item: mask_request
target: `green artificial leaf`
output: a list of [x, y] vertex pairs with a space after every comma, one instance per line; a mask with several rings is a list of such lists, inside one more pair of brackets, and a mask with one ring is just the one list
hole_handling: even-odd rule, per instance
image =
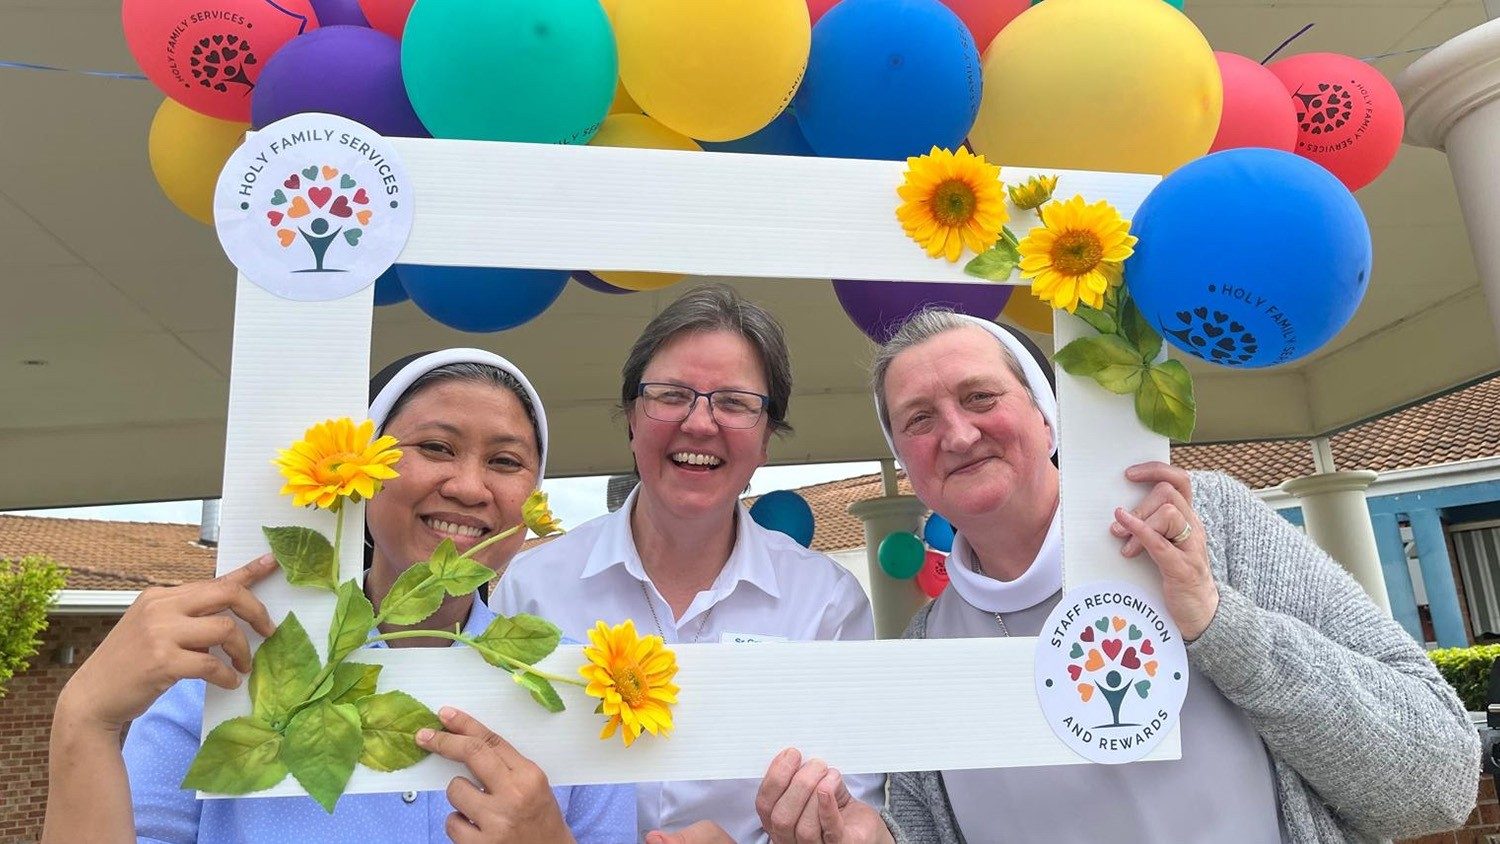
[[337, 591], [337, 603], [329, 629], [328, 652], [329, 661], [335, 663], [365, 644], [374, 622], [374, 609], [358, 583], [352, 579], [341, 583]]
[[296, 526], [262, 528], [275, 558], [285, 573], [288, 580], [293, 585], [317, 587], [332, 592], [338, 588], [338, 562], [331, 544], [323, 535], [309, 528]]
[[374, 694], [382, 665], [346, 662], [337, 666], [332, 676], [332, 683], [329, 698], [334, 704], [353, 703], [366, 696]]
[[1123, 302], [1121, 316], [1122, 334], [1140, 353], [1144, 361], [1149, 363], [1154, 362], [1161, 352], [1162, 338], [1146, 320], [1133, 299], [1126, 296]]
[[380, 612], [386, 622], [397, 625], [412, 625], [426, 619], [440, 607], [445, 594], [441, 585], [429, 577], [431, 570], [428, 562], [418, 562], [407, 568], [397, 579], [381, 603]]
[[221, 794], [245, 794], [268, 789], [284, 779], [289, 770], [280, 758], [283, 741], [281, 734], [253, 716], [242, 716], [225, 721], [209, 732], [181, 784], [182, 788]]
[[549, 712], [556, 713], [564, 711], [565, 707], [564, 703], [555, 689], [547, 679], [522, 671], [516, 671], [511, 674], [514, 681], [528, 690], [534, 700]]
[[994, 281], [1004, 281], [1008, 279], [1020, 261], [1019, 251], [1015, 245], [1002, 237], [995, 245], [969, 261], [964, 268], [966, 274], [979, 278]]
[[1107, 389], [1118, 394], [1128, 394], [1136, 391], [1144, 373], [1144, 362], [1136, 348], [1118, 335], [1100, 335], [1075, 339], [1055, 354], [1055, 362], [1071, 375], [1091, 377]]
[[1168, 360], [1150, 367], [1136, 395], [1136, 409], [1138, 417], [1150, 430], [1178, 441], [1189, 441], [1195, 426], [1196, 408], [1190, 374], [1179, 361]]
[[483, 584], [488, 582], [496, 577], [496, 571], [474, 560], [460, 555], [451, 539], [444, 539], [439, 545], [428, 564], [430, 573], [447, 594], [455, 597], [471, 594]]
[[1083, 320], [1101, 334], [1116, 334], [1119, 328], [1114, 317], [1106, 311], [1093, 308], [1087, 305], [1080, 304], [1073, 314]]
[[429, 752], [416, 745], [414, 735], [422, 728], [442, 729], [441, 723], [435, 714], [419, 701], [400, 691], [391, 691], [362, 698], [356, 704], [361, 725], [362, 749], [359, 762], [369, 768], [380, 771], [394, 771], [409, 767], [427, 756]]
[[335, 704], [328, 700], [322, 700], [298, 712], [287, 725], [281, 757], [287, 768], [308, 793], [331, 814], [338, 799], [342, 794], [361, 754], [362, 744], [359, 714], [354, 704]]
[[502, 655], [516, 661], [531, 665], [551, 654], [557, 646], [561, 637], [559, 628], [543, 618], [526, 614], [519, 614], [513, 617], [497, 616], [480, 635], [470, 641], [489, 664], [506, 669], [513, 667], [496, 656]]
[[293, 613], [289, 613], [272, 635], [265, 640], [254, 654], [249, 682], [252, 714], [275, 729], [281, 729], [295, 707], [307, 700], [312, 683], [320, 672], [320, 661], [307, 633]]

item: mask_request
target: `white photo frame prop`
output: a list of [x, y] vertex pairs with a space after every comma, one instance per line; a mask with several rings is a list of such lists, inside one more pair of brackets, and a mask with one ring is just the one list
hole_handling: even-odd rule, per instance
[[[358, 659], [383, 664], [379, 688], [405, 690], [431, 707], [454, 705], [480, 718], [542, 767], [554, 785], [760, 776], [778, 750], [793, 745], [847, 773], [1073, 764], [1085, 761], [1060, 742], [1043, 718], [1033, 684], [1034, 638], [676, 645], [681, 693], [670, 739], [645, 738], [630, 748], [598, 738], [602, 718], [578, 688], [561, 688], [567, 711], [549, 715], [506, 675], [466, 648], [367, 650]], [[987, 283], [964, 275], [962, 265], [929, 258], [902, 232], [894, 212], [905, 163], [897, 162], [437, 140], [393, 139], [411, 181], [415, 219], [401, 262], [448, 265], [618, 269], [790, 279], [891, 279]], [[329, 513], [292, 508], [270, 460], [318, 419], [365, 416], [373, 290], [332, 301], [300, 302], [276, 297], [240, 276], [237, 296], [218, 570], [228, 572], [266, 551], [261, 525], [302, 524], [331, 531]], [[1144, 491], [1123, 480], [1126, 465], [1168, 458], [1168, 442], [1136, 421], [1132, 399], [1058, 372], [1066, 589], [1103, 580], [1129, 582], [1160, 604], [1159, 580], [1150, 561], [1124, 559], [1107, 530], [1115, 506], [1140, 500]], [[1008, 184], [1038, 172], [1060, 175], [1057, 195], [1104, 199], [1130, 219], [1158, 176], [1003, 168]], [[334, 603], [330, 595], [272, 577], [256, 589], [277, 623], [294, 609], [321, 653]], [[462, 769], [432, 755], [409, 769], [385, 774], [357, 766], [348, 793], [439, 789]], [[208, 688], [204, 730], [250, 710], [247, 692]], [[583, 662], [581, 646], [563, 646], [538, 667], [571, 676]], [[340, 579], [362, 576], [360, 542], [343, 545]], [[1060, 345], [1090, 330], [1080, 320], [1059, 314], [1054, 338]], [[1179, 734], [1175, 730], [1146, 759], [1180, 758]], [[289, 776], [279, 786], [251, 797], [303, 793]], [[363, 508], [354, 507], [349, 534], [358, 537]], [[943, 717], [920, 717], [924, 702], [942, 707]], [[1010, 221], [1024, 235], [1036, 218]]]

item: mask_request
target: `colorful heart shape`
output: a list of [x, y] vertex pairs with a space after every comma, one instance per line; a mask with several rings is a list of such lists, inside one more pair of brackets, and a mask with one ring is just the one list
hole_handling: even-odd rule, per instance
[[1130, 641], [1135, 641], [1141, 638], [1143, 634], [1137, 626], [1132, 624], [1129, 629], [1128, 636]]
[[1094, 687], [1090, 684], [1079, 684], [1077, 687], [1078, 692], [1082, 701], [1086, 703], [1090, 701], [1094, 691]]
[[1122, 642], [1117, 639], [1110, 639], [1102, 641], [1101, 645], [1106, 655], [1112, 660], [1117, 658], [1121, 652]]
[[1154, 648], [1150, 639], [1146, 639], [1141, 646], [1141, 654], [1150, 655], [1154, 653]]
[[357, 246], [362, 233], [361, 229], [356, 228], [344, 231], [344, 237], [350, 246]]
[[1090, 649], [1088, 653], [1088, 657], [1085, 663], [1085, 669], [1091, 672], [1096, 671], [1103, 667], [1105, 662], [1098, 650], [1094, 649]]
[[1095, 639], [1093, 627], [1085, 627], [1080, 635], [1080, 640], [1084, 642], [1093, 642]]
[[270, 223], [273, 227], [279, 226], [284, 216], [282, 212], [273, 210], [267, 212], [267, 216]]
[[356, 182], [353, 178], [346, 174], [341, 177], [340, 184], [341, 189], [346, 190], [355, 187]]
[[1069, 655], [1071, 659], [1077, 659], [1083, 657], [1083, 650], [1080, 644], [1075, 642], [1073, 645]]
[[361, 225], [368, 225], [369, 222], [372, 216], [372, 211], [368, 210], [363, 210], [356, 213], [356, 218]]
[[329, 210], [333, 216], [344, 218], [349, 218], [353, 213], [352, 209], [349, 204], [347, 197], [339, 195], [334, 201]]
[[1082, 667], [1075, 664], [1071, 664], [1066, 667], [1070, 676], [1073, 681], [1077, 681], [1081, 675], [1082, 671]]
[[339, 171], [335, 168], [326, 165], [321, 168], [321, 172], [324, 180], [330, 180], [335, 176], [339, 174]]
[[307, 203], [302, 196], [296, 196], [292, 202], [288, 214], [292, 219], [298, 219], [311, 213], [311, 210]]
[[1135, 690], [1142, 699], [1147, 699], [1151, 685], [1151, 680], [1141, 680], [1135, 686]]
[[288, 201], [285, 193], [280, 189], [276, 189], [272, 195], [271, 202], [274, 206], [278, 206], [284, 204]]
[[301, 172], [302, 176], [311, 180], [317, 178], [319, 168], [316, 164], [305, 168]]
[[1109, 621], [1108, 617], [1102, 617], [1093, 624], [1101, 633], [1107, 632]]
[[1154, 661], [1149, 661], [1144, 664], [1144, 669], [1149, 677], [1154, 677], [1159, 665], [1158, 662], [1153, 660]]
[[300, 178], [298, 174], [294, 173], [283, 182], [284, 186], [289, 189], [294, 190], [298, 189], [300, 186]]
[[1130, 646], [1125, 651], [1120, 660], [1120, 665], [1124, 668], [1133, 670], [1140, 667], [1141, 664], [1135, 648]]
[[288, 229], [279, 229], [277, 232], [278, 238], [282, 247], [289, 247], [294, 241], [296, 236], [294, 232]]
[[364, 188], [359, 188], [353, 196], [353, 201], [357, 204], [368, 204], [369, 200], [368, 194]]
[[1126, 623], [1126, 619], [1119, 617], [1113, 617], [1111, 621], [1113, 629], [1117, 632], [1124, 628]]
[[319, 187], [312, 187], [307, 190], [307, 196], [318, 208], [322, 208], [332, 198], [332, 189], [325, 186]]

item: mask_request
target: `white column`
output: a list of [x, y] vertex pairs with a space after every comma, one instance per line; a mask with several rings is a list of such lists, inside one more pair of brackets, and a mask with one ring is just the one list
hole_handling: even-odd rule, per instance
[[1308, 535], [1357, 580], [1377, 606], [1390, 616], [1390, 608], [1372, 522], [1364, 492], [1377, 477], [1374, 471], [1335, 471], [1316, 474], [1284, 482], [1280, 487], [1284, 492], [1299, 498]]
[[884, 538], [894, 532], [917, 532], [925, 507], [914, 496], [889, 495], [852, 503], [847, 511], [861, 520], [864, 526], [869, 579], [877, 636], [884, 639], [898, 638], [907, 626], [912, 616], [927, 600], [913, 580], [897, 580], [886, 574], [878, 562], [878, 547]]
[[1482, 285], [1486, 292], [1493, 324], [1500, 334], [1500, 166], [1495, 162], [1500, 161], [1500, 20], [1492, 20], [1457, 36], [1417, 60], [1396, 78], [1395, 84], [1407, 112], [1405, 142], [1446, 151]]

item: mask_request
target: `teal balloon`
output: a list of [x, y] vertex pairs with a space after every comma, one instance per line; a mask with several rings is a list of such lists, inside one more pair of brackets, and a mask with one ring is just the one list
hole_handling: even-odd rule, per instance
[[921, 539], [912, 532], [896, 532], [888, 535], [881, 542], [877, 550], [878, 560], [883, 570], [894, 579], [905, 580], [914, 577], [920, 570], [925, 560], [926, 549]]
[[541, 143], [586, 143], [596, 132], [615, 94], [617, 57], [612, 29], [599, 0], [422, 0], [412, 8], [401, 42], [401, 66], [407, 94], [418, 116], [434, 137]]

